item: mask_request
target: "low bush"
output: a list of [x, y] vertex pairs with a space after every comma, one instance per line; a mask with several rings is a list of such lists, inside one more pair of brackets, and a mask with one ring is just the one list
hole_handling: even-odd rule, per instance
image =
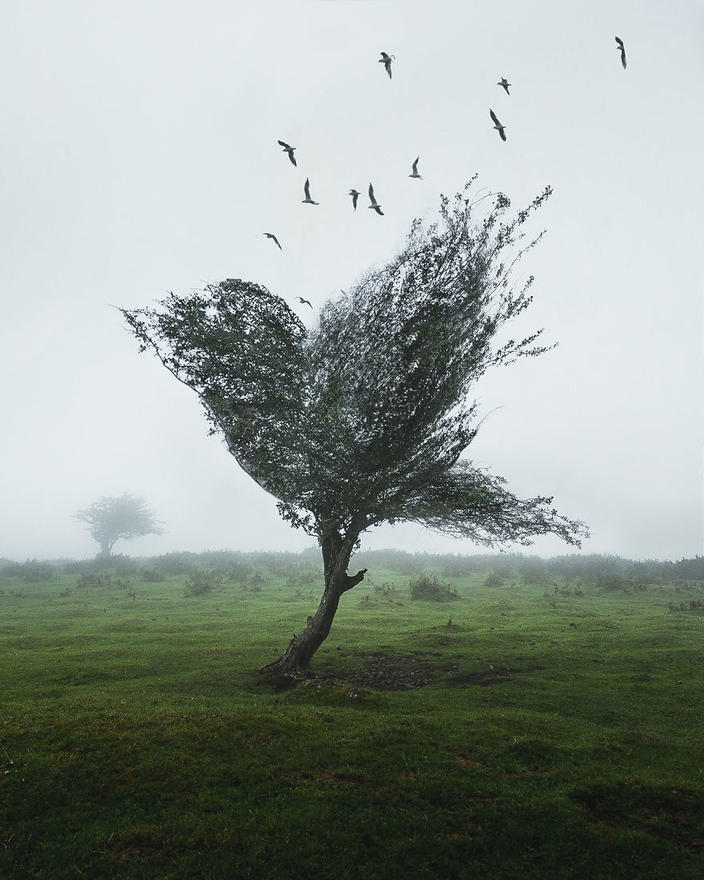
[[691, 600], [687, 602], [683, 602], [678, 605], [671, 603], [667, 604], [670, 611], [692, 611], [704, 608], [704, 602], [701, 600]]
[[47, 580], [53, 579], [55, 572], [53, 566], [48, 563], [34, 559], [28, 560], [23, 563], [10, 563], [3, 566], [2, 571], [2, 577], [17, 577], [27, 583], [38, 583]]
[[138, 566], [134, 560], [125, 555], [118, 554], [109, 556], [99, 556], [94, 559], [92, 563], [93, 567], [100, 570], [111, 571], [121, 574], [135, 572]]
[[165, 554], [152, 559], [153, 566], [167, 574], [178, 575], [192, 572], [195, 566], [196, 554], [186, 551]]
[[243, 590], [248, 591], [254, 593], [262, 593], [262, 588], [258, 582], [256, 582], [249, 585], [247, 583], [243, 583], [240, 585]]
[[598, 589], [611, 590], [619, 590], [628, 591], [632, 585], [632, 580], [628, 577], [614, 573], [598, 574], [594, 580], [594, 584]]
[[418, 578], [410, 582], [410, 588], [411, 598], [417, 600], [444, 601], [459, 599], [456, 589], [449, 584], [441, 582], [434, 576], [429, 576], [425, 575]]
[[385, 582], [380, 585], [374, 585], [373, 589], [375, 593], [380, 594], [387, 597], [393, 597], [397, 596], [400, 592], [397, 587], [391, 584]]
[[62, 573], [71, 574], [78, 574], [83, 570], [85, 563], [78, 560], [65, 560], [60, 563], [60, 569]]
[[104, 587], [110, 586], [112, 583], [112, 575], [108, 572], [89, 571], [80, 575], [75, 585], [79, 588]]
[[140, 573], [143, 581], [149, 583], [162, 583], [166, 581], [166, 575], [163, 571], [156, 567], [152, 567], [148, 568], [144, 568]]
[[222, 578], [218, 573], [211, 571], [195, 571], [188, 575], [184, 591], [185, 596], [192, 596], [203, 595], [211, 592], [217, 587], [222, 587]]

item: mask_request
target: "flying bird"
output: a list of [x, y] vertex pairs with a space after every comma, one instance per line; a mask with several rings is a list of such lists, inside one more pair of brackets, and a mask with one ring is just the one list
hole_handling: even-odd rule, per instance
[[502, 141], [506, 141], [505, 126], [500, 123], [497, 117], [492, 109], [490, 109], [490, 114], [491, 118], [494, 123], [494, 128], [498, 131]]
[[309, 180], [307, 177], [304, 185], [304, 189], [305, 199], [301, 201], [308, 204], [317, 205], [320, 203], [312, 200], [310, 194], [310, 189]]
[[280, 251], [282, 248], [277, 238], [274, 234], [268, 232], [264, 232], [263, 235], [273, 240], [275, 244], [279, 247]]
[[294, 152], [296, 148], [291, 146], [282, 140], [278, 140], [278, 143], [283, 147], [283, 151], [287, 153], [290, 160], [293, 165], [296, 166], [298, 165], [294, 156]]
[[297, 298], [301, 304], [306, 304], [310, 306], [312, 310], [313, 308], [311, 302], [306, 299], [302, 297], [298, 296]]
[[353, 188], [349, 191], [349, 195], [352, 196], [352, 201], [354, 210], [356, 211], [357, 205], [357, 201], [360, 194], [357, 190]]
[[373, 187], [370, 182], [368, 192], [371, 204], [367, 207], [376, 211], [379, 215], [383, 215], [383, 212], [375, 197]]
[[619, 49], [621, 54], [621, 59], [622, 65], [625, 71], [627, 65], [625, 49], [623, 41], [617, 36], [615, 38], [617, 45], [617, 49]]
[[497, 84], [504, 88], [505, 92], [510, 95], [509, 88], [511, 85], [505, 77], [502, 77], [500, 81]]
[[392, 60], [396, 60], [394, 55], [390, 55], [383, 50], [381, 53], [382, 58], [378, 59], [378, 63], [383, 63], [390, 79], [392, 78], [391, 64]]
[[417, 169], [419, 158], [418, 156], [412, 164], [412, 173], [407, 176], [414, 178], [421, 179], [422, 176], [418, 173], [418, 169]]

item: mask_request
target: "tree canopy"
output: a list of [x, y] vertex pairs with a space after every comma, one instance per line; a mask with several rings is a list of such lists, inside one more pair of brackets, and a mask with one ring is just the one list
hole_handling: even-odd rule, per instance
[[149, 534], [159, 534], [162, 530], [147, 505], [145, 499], [124, 493], [122, 496], [101, 498], [88, 507], [76, 512], [76, 518], [88, 525], [91, 535], [100, 545], [100, 556], [109, 556], [116, 541], [120, 539], [128, 539]]
[[542, 234], [524, 243], [523, 223], [551, 195], [549, 187], [526, 208], [505, 220], [511, 202], [502, 194], [471, 200], [471, 182], [453, 199], [442, 196], [437, 223], [414, 222], [401, 252], [385, 266], [368, 272], [342, 296], [323, 305], [317, 325], [308, 331], [282, 298], [255, 283], [231, 278], [185, 296], [171, 294], [154, 309], [121, 310], [144, 351], [150, 348], [179, 380], [198, 393], [214, 432], [220, 433], [243, 470], [276, 498], [282, 516], [320, 541], [326, 570], [326, 587], [344, 574], [351, 551], [363, 531], [384, 522], [415, 522], [487, 545], [528, 544], [535, 535], [551, 533], [576, 546], [587, 532], [582, 523], [560, 516], [546, 495], [521, 500], [507, 489], [505, 480], [461, 457], [476, 435], [481, 421], [471, 390], [489, 368], [542, 354], [541, 329], [517, 340], [499, 332], [530, 306], [532, 275], [516, 291], [511, 283], [511, 270]]

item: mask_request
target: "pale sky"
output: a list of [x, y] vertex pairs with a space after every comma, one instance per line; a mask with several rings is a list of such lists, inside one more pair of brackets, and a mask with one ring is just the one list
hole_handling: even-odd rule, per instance
[[[543, 327], [555, 350], [485, 377], [476, 391], [488, 418], [465, 456], [499, 474], [519, 496], [552, 495], [561, 514], [588, 522], [592, 534], [582, 552], [674, 559], [703, 553], [702, 262], [704, 3], [673, 0], [435, 3], [351, 0], [269, 3], [3, 0], [0, 39], [0, 555], [15, 559], [92, 556], [98, 547], [72, 513], [104, 495], [141, 494], [164, 523], [165, 534], [118, 543], [116, 552], [155, 554], [181, 549], [298, 550], [312, 541], [280, 520], [273, 500], [241, 471], [218, 438], [210, 436], [197, 399], [149, 355], [141, 355], [114, 306], [151, 306], [169, 290], [182, 293], [231, 276], [261, 283], [286, 299], [309, 326], [316, 316], [294, 298], [301, 294], [318, 307], [369, 269], [393, 257], [415, 216], [435, 217], [441, 192], [452, 196], [476, 171], [479, 187], [504, 191], [519, 209], [550, 184], [555, 194], [531, 225], [546, 238], [525, 259], [515, 280], [535, 274], [534, 303], [515, 330]], [[364, 546], [470, 554], [482, 548], [409, 525], [377, 529], [364, 537]], [[550, 536], [536, 541], [532, 551], [549, 556], [573, 550]], [[366, 208], [370, 180], [386, 213], [382, 218]], [[395, 55], [392, 81], [378, 62], [382, 50]], [[298, 168], [291, 166], [277, 139], [297, 146]], [[301, 205], [306, 175], [319, 207]], [[488, 116], [491, 107], [507, 129], [503, 144]], [[614, 36], [624, 39], [629, 67], [622, 68]], [[363, 192], [355, 214], [347, 193], [352, 186]], [[417, 155], [422, 181], [407, 177]], [[512, 83], [510, 97], [496, 84], [503, 75]], [[277, 234], [283, 253], [261, 233]]]

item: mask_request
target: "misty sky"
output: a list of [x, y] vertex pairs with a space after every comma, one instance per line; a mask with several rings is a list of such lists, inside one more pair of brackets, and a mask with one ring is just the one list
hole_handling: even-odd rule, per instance
[[[561, 514], [588, 522], [592, 533], [582, 552], [673, 559], [702, 553], [702, 275], [704, 5], [700, 2], [515, 1], [438, 3], [350, 0], [272, 3], [3, 0], [0, 46], [0, 557], [91, 557], [98, 547], [72, 513], [104, 495], [141, 494], [165, 525], [165, 534], [117, 544], [115, 552], [153, 554], [182, 549], [301, 549], [312, 541], [278, 519], [274, 500], [243, 473], [208, 427], [195, 395], [139, 349], [114, 306], [138, 307], [233, 276], [257, 282], [284, 297], [310, 327], [316, 316], [294, 297], [306, 296], [317, 307], [398, 251], [414, 216], [435, 217], [440, 193], [453, 194], [476, 172], [478, 188], [505, 192], [519, 209], [550, 184], [555, 195], [532, 221], [531, 232], [549, 232], [519, 267], [517, 283], [534, 273], [533, 302], [515, 332], [541, 327], [556, 350], [486, 376], [476, 391], [487, 419], [466, 457], [504, 477], [520, 496], [551, 494]], [[481, 548], [409, 525], [377, 529], [364, 537], [364, 546], [465, 553]], [[555, 538], [543, 538], [531, 549], [544, 555], [573, 551]], [[391, 82], [377, 60], [382, 49], [396, 56]], [[278, 138], [297, 146], [298, 169], [280, 151]], [[370, 180], [386, 215], [367, 210]], [[489, 107], [506, 126], [506, 144], [492, 128]], [[301, 205], [306, 175], [318, 207]], [[629, 67], [621, 66], [614, 35], [624, 39]], [[356, 214], [346, 193], [353, 186], [363, 193]], [[422, 181], [407, 178], [417, 155]], [[496, 84], [503, 75], [512, 83], [510, 97]], [[261, 233], [277, 234], [283, 253]]]

